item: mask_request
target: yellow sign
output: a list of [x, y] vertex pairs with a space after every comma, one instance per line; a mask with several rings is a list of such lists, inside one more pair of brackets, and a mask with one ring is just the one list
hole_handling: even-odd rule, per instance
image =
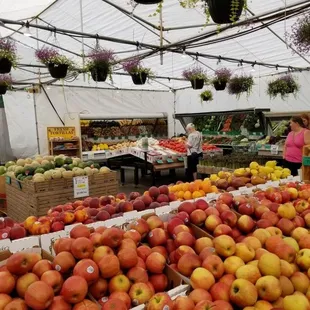
[[66, 140], [69, 140], [76, 136], [76, 134], [75, 127], [47, 127], [47, 131], [48, 139], [49, 140], [56, 138], [62, 138]]

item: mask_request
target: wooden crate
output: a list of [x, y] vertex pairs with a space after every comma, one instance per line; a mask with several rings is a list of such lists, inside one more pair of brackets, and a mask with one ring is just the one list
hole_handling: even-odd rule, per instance
[[[15, 179], [11, 179], [10, 184], [6, 184], [7, 200], [7, 214], [15, 220], [21, 222], [30, 215], [41, 216], [45, 215], [50, 208], [58, 205], [77, 200], [74, 196], [73, 179], [57, 179], [44, 182], [35, 183], [30, 181], [23, 182]], [[118, 192], [118, 182], [116, 172], [112, 172], [107, 174], [101, 174], [89, 176], [89, 196], [93, 197], [97, 197], [109, 195], [116, 195]]]

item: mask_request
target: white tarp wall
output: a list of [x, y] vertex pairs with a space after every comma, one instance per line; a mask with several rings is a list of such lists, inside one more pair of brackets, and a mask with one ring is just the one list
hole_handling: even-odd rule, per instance
[[[51, 86], [46, 91], [59, 115], [64, 122], [64, 115], [68, 113], [86, 113], [102, 115], [121, 114], [126, 114], [131, 115], [138, 114], [148, 114], [162, 112], [166, 112], [169, 116], [169, 126], [170, 130], [169, 135], [173, 135], [173, 129], [174, 97], [173, 93], [167, 92], [137, 91], [122, 91], [87, 88], [64, 87]], [[4, 96], [6, 114], [8, 119], [9, 134], [14, 156], [19, 157], [23, 157], [32, 156], [38, 153], [33, 95], [25, 92], [8, 92], [8, 95]], [[50, 126], [62, 126], [62, 123], [53, 109], [44, 92], [35, 95], [35, 101], [37, 113], [37, 118], [40, 148], [41, 154], [47, 154], [48, 150], [47, 133], [46, 128]]]

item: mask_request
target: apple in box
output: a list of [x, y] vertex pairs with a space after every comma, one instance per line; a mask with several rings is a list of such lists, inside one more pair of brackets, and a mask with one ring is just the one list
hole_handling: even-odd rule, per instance
[[233, 202], [233, 198], [234, 199], [232, 194], [228, 193], [223, 193], [219, 196], [218, 200], [223, 202], [225, 204], [229, 206], [231, 206]]

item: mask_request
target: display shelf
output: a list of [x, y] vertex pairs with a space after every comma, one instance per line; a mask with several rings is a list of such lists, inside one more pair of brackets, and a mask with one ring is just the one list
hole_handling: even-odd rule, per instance
[[167, 114], [163, 113], [157, 114], [125, 116], [104, 116], [80, 115], [80, 119], [82, 146], [83, 151], [94, 151], [99, 148], [102, 151], [103, 146], [100, 147], [101, 144], [113, 145], [127, 141], [135, 141], [144, 137], [155, 137], [166, 138], [168, 135], [168, 123]]
[[73, 139], [75, 140], [50, 140], [49, 143], [49, 154], [53, 156], [63, 154], [72, 157], [80, 157], [81, 155], [80, 148], [80, 144], [79, 140]]

